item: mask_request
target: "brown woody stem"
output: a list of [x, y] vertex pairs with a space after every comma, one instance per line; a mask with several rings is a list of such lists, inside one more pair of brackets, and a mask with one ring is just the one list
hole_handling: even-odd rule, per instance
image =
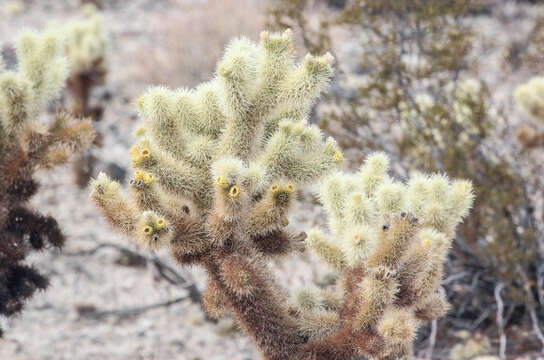
[[240, 296], [227, 287], [223, 279], [222, 264], [240, 256], [240, 251], [244, 252], [242, 256], [250, 258], [252, 254], [246, 249], [237, 249], [226, 253], [218, 254], [205, 260], [204, 264], [209, 276], [217, 282], [240, 325], [261, 351], [266, 360], [283, 360], [292, 358], [297, 352], [298, 348], [304, 343], [304, 339], [298, 335], [295, 323], [289, 316], [286, 308], [281, 305], [285, 302], [280, 299], [279, 291], [272, 286], [266, 276], [263, 276], [263, 269], [257, 269], [251, 261], [246, 262], [252, 274], [252, 286], [254, 290], [252, 294], [247, 296]]

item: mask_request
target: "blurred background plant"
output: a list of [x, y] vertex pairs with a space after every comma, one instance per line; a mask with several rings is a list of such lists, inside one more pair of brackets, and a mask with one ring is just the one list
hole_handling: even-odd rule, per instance
[[[514, 93], [515, 100], [524, 111], [536, 121], [541, 123], [544, 122], [544, 78], [540, 77], [535, 77], [526, 83], [517, 87]], [[519, 142], [525, 147], [529, 149], [544, 146], [544, 131], [526, 124], [522, 124], [517, 130], [516, 134]]]
[[[106, 57], [106, 39], [103, 33], [101, 16], [95, 4], [89, 3], [82, 7], [82, 19], [74, 20], [63, 26], [63, 30], [66, 35], [65, 51], [70, 65], [71, 74], [67, 80], [67, 87], [70, 100], [70, 112], [76, 116], [90, 119], [94, 121], [101, 121], [104, 109], [102, 104], [90, 105], [93, 88], [100, 85], [104, 85], [107, 72]], [[80, 156], [74, 164], [75, 182], [82, 188], [87, 187], [97, 159], [90, 151]], [[98, 133], [94, 145], [101, 146], [101, 137]]]
[[0, 314], [9, 317], [19, 313], [23, 308], [24, 304], [36, 291], [45, 289], [48, 285], [48, 278], [24, 261], [33, 252], [42, 251], [50, 247], [59, 249], [63, 246], [65, 239], [55, 218], [38, 213], [29, 206], [28, 201], [38, 191], [39, 182], [35, 179], [42, 177], [38, 170], [51, 169], [63, 164], [75, 153], [79, 153], [88, 147], [94, 139], [94, 132], [89, 122], [77, 120], [67, 113], [58, 113], [48, 125], [40, 121], [40, 115], [51, 100], [58, 97], [68, 74], [67, 59], [63, 56], [62, 37], [57, 31], [51, 30], [42, 34], [26, 31], [18, 37], [16, 47], [18, 66], [16, 71], [6, 69], [0, 57], [0, 147], [2, 155], [0, 162], [0, 171], [2, 175], [0, 182]]
[[[498, 103], [487, 85], [481, 57], [474, 56], [480, 35], [469, 20], [489, 10], [489, 2], [464, 0], [448, 1], [435, 0], [427, 1], [409, 0], [395, 1], [361, 0], [347, 1], [340, 9], [323, 11], [326, 2], [295, 0], [283, 0], [271, 5], [269, 21], [274, 27], [295, 26], [308, 49], [320, 49], [328, 44], [339, 53], [344, 49], [334, 41], [340, 31], [348, 32], [354, 44], [347, 56], [337, 55], [343, 72], [336, 78], [334, 96], [319, 109], [321, 122], [347, 148], [388, 150], [404, 162], [396, 171], [403, 176], [419, 171], [437, 171], [474, 181], [476, 195], [475, 206], [469, 218], [460, 227], [449, 263], [446, 289], [453, 308], [447, 320], [439, 322], [442, 328], [484, 330], [504, 343], [503, 328], [527, 327], [533, 330], [534, 347], [539, 349], [544, 343], [539, 324], [544, 318], [543, 278], [544, 242], [541, 220], [537, 218], [536, 207], [541, 206], [541, 200], [534, 196], [542, 189], [542, 167], [525, 150], [508, 140], [512, 133], [504, 104]], [[433, 332], [421, 334], [430, 344], [434, 343]], [[535, 43], [524, 46], [533, 51]], [[310, 27], [312, 23], [328, 25]], [[510, 331], [508, 335], [515, 336], [516, 331]], [[448, 341], [446, 337], [441, 337], [440, 342]]]
[[87, 4], [82, 9], [82, 19], [69, 22], [63, 29], [67, 38], [65, 47], [70, 66], [71, 74], [68, 80], [68, 87], [71, 97], [71, 110], [75, 115], [91, 117], [97, 121], [102, 116], [103, 108], [96, 106], [92, 107], [89, 103], [90, 99], [90, 95], [93, 86], [100, 85], [104, 83], [107, 70], [105, 62], [106, 53], [106, 40], [102, 28], [102, 19], [96, 7], [91, 4]]

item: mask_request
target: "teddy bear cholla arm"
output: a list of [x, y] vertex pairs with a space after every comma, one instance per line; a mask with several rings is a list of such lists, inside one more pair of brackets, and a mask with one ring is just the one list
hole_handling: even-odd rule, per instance
[[[218, 65], [215, 78], [193, 90], [171, 90], [161, 87], [152, 88], [137, 101], [144, 124], [135, 131], [139, 139], [130, 151], [135, 174], [129, 185], [131, 196], [127, 197], [118, 184], [102, 174], [92, 182], [92, 197], [113, 225], [128, 236], [151, 248], [167, 246], [179, 264], [200, 264], [208, 271], [209, 279], [203, 298], [205, 307], [212, 316], [233, 315], [266, 359], [347, 359], [366, 354], [385, 358], [386, 346], [370, 345], [388, 342], [386, 335], [377, 332], [377, 323], [382, 324], [396, 308], [395, 294], [401, 290], [401, 275], [408, 258], [405, 254], [422, 234], [429, 234], [425, 243], [430, 249], [442, 238], [430, 229], [426, 219], [411, 209], [411, 214], [399, 215], [405, 203], [394, 204], [396, 197], [405, 198], [410, 191], [386, 178], [384, 165], [380, 174], [362, 170], [360, 175], [335, 174], [331, 177], [343, 184], [349, 179], [351, 186], [335, 194], [321, 191], [326, 208], [331, 209], [325, 198], [331, 195], [340, 209], [340, 196], [356, 191], [355, 184], [363, 188], [347, 200], [349, 207], [355, 199], [366, 204], [372, 215], [372, 222], [358, 223], [355, 218], [360, 206], [349, 216], [354, 225], [345, 232], [366, 226], [370, 232], [361, 232], [360, 238], [375, 237], [373, 251], [351, 244], [359, 253], [351, 252], [343, 236], [331, 241], [313, 232], [307, 243], [336, 266], [345, 288], [314, 298], [316, 307], [289, 305], [265, 263], [267, 259], [286, 255], [301, 248], [306, 235], [288, 229], [288, 213], [298, 186], [324, 179], [324, 184], [331, 183], [327, 177], [342, 160], [342, 154], [332, 138], [324, 139], [320, 130], [307, 122], [310, 107], [333, 75], [332, 55], [315, 56], [307, 55], [301, 63], [295, 63], [290, 30], [282, 34], [262, 33], [259, 45], [243, 38], [232, 40]], [[381, 285], [380, 281], [389, 284], [389, 298], [379, 304], [363, 303], [362, 295], [364, 287]], [[450, 205], [453, 186], [446, 178], [440, 177], [445, 181], [447, 197], [440, 200]], [[365, 320], [364, 312], [373, 310], [375, 321]], [[334, 222], [340, 225], [344, 210], [338, 210]], [[385, 231], [378, 223], [387, 221], [389, 225]], [[362, 265], [367, 256], [372, 266]], [[324, 318], [329, 325], [321, 329]]]
[[300, 290], [293, 305], [293, 311], [300, 327], [310, 340], [306, 348], [308, 354], [322, 354], [321, 359], [357, 358], [362, 355], [378, 359], [390, 359], [409, 358], [412, 353], [412, 345], [417, 329], [421, 323], [443, 316], [448, 311], [448, 304], [440, 289], [443, 265], [453, 238], [456, 226], [467, 213], [473, 199], [471, 182], [465, 181], [451, 181], [443, 175], [413, 175], [405, 185], [388, 176], [389, 157], [382, 153], [370, 154], [356, 174], [335, 173], [325, 178], [320, 185], [319, 195], [328, 216], [329, 234], [317, 228], [309, 231], [307, 243], [338, 275], [337, 285], [332, 289], [309, 288]]

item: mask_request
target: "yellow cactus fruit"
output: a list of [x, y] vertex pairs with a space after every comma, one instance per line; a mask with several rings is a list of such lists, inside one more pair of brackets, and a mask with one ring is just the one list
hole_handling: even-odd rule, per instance
[[145, 173], [143, 171], [139, 170], [138, 170], [134, 172], [134, 180], [136, 181], [140, 180], [144, 180]]
[[275, 194], [279, 193], [280, 189], [280, 186], [278, 184], [274, 184], [270, 187], [270, 191]]
[[288, 184], [284, 186], [283, 189], [285, 192], [290, 194], [293, 193], [295, 189], [294, 185], [290, 184]]
[[333, 155], [333, 159], [335, 163], [342, 163], [344, 158], [342, 153], [340, 151], [336, 151]]
[[224, 189], [227, 189], [229, 185], [227, 180], [225, 176], [219, 176], [218, 178], [217, 176], [216, 182], [218, 186]]
[[162, 218], [160, 218], [156, 220], [155, 227], [157, 230], [161, 230], [165, 228], [166, 224], [166, 221]]
[[145, 173], [144, 177], [143, 178], [144, 182], [146, 185], [150, 185], [154, 180], [154, 175], [149, 173]]
[[230, 188], [229, 193], [229, 195], [233, 198], [239, 197], [240, 191], [238, 187], [239, 186], [234, 185]]
[[153, 233], [153, 228], [151, 226], [147, 225], [142, 229], [142, 233], [147, 236], [151, 236]]
[[145, 148], [140, 151], [140, 156], [144, 159], [149, 158], [151, 155], [151, 153], [149, 149]]

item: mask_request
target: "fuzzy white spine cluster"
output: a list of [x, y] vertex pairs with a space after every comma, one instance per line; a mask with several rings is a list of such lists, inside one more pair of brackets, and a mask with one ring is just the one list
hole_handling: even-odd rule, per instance
[[[319, 189], [319, 196], [329, 219], [329, 233], [316, 228], [308, 232], [307, 245], [342, 278], [348, 279], [363, 270], [365, 275], [358, 281], [356, 293], [348, 294], [341, 283], [338, 287], [338, 297], [344, 297], [358, 305], [341, 310], [354, 313], [352, 318], [347, 320], [356, 331], [375, 331], [383, 338], [385, 345], [375, 356], [379, 358], [410, 356], [412, 340], [420, 323], [443, 315], [447, 310], [447, 302], [438, 291], [442, 274], [442, 268], [453, 238], [456, 226], [467, 214], [473, 200], [472, 185], [468, 180], [451, 180], [442, 174], [428, 175], [415, 174], [405, 184], [388, 176], [389, 159], [383, 152], [369, 155], [357, 174], [334, 173], [323, 180]], [[327, 317], [339, 317], [341, 313], [320, 305], [319, 295], [311, 296], [307, 290], [298, 305], [302, 318], [323, 317], [322, 311], [327, 311]], [[323, 321], [315, 324], [315, 328], [309, 329], [306, 322], [301, 330], [315, 337], [320, 337], [337, 329], [338, 322]], [[308, 302], [318, 304], [309, 310]]]
[[18, 61], [18, 67], [16, 71], [7, 70], [0, 63], [0, 118], [3, 135], [16, 136], [24, 125], [35, 119], [36, 117], [52, 99], [58, 96], [65, 83], [68, 73], [67, 59], [63, 55], [63, 37], [57, 30], [51, 29], [43, 33], [38, 33], [28, 30], [21, 33], [16, 41], [16, 50]]

